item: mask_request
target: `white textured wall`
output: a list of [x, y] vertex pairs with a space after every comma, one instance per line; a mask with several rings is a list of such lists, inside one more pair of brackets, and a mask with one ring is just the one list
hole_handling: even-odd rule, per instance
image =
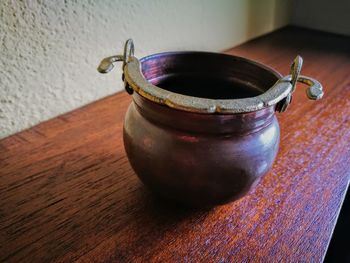
[[292, 14], [292, 18], [291, 20], [292, 24], [304, 27], [342, 34], [350, 36], [350, 0], [338, 0], [334, 1], [326, 0], [294, 0], [293, 3]]
[[138, 57], [156, 52], [172, 50], [205, 50], [218, 51], [235, 45], [284, 25], [288, 22], [289, 0], [162, 0], [135, 1], [131, 0], [117, 1], [108, 0], [92, 1], [83, 0], [77, 1], [39, 1], [0, 0], [0, 137], [4, 137], [113, 93], [121, 90], [120, 71], [115, 71], [111, 74], [103, 75], [97, 73], [96, 68], [101, 58], [122, 52], [123, 42], [131, 36], [134, 40]]

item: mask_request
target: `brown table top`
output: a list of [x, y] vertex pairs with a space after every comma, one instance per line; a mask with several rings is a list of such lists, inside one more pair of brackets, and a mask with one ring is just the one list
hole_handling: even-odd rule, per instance
[[350, 178], [350, 38], [298, 28], [289, 27], [257, 39], [232, 49], [228, 53], [252, 58], [275, 68], [283, 74], [287, 74], [292, 60], [299, 53], [304, 59], [303, 74], [317, 78], [325, 87], [325, 97], [316, 103], [306, 99], [304, 87], [300, 86], [295, 93], [292, 104], [286, 113], [278, 114], [281, 128], [281, 144], [278, 156], [272, 170], [250, 194], [236, 202], [206, 211], [197, 211], [182, 209], [156, 199], [139, 181], [129, 165], [122, 143], [122, 128], [124, 115], [131, 98], [124, 92], [116, 94], [7, 138], [0, 141], [0, 261], [15, 262], [81, 261], [156, 262], [195, 262], [199, 261], [232, 262], [259, 260], [270, 262], [281, 260], [313, 262], [322, 261], [332, 234]]

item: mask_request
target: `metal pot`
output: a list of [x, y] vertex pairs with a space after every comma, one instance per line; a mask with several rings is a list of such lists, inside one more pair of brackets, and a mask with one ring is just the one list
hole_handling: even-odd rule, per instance
[[97, 69], [103, 73], [109, 72], [116, 61], [123, 61], [123, 78], [127, 92], [134, 97], [126, 114], [124, 126], [124, 143], [127, 155], [134, 170], [143, 183], [157, 193], [167, 198], [186, 204], [197, 206], [212, 206], [238, 199], [248, 192], [271, 167], [278, 151], [280, 132], [275, 111], [285, 111], [290, 103], [297, 80], [308, 85], [307, 94], [310, 99], [318, 100], [323, 96], [322, 85], [314, 79], [299, 75], [302, 63], [301, 57], [297, 56], [291, 68], [291, 74], [284, 77], [276, 71], [266, 66], [248, 59], [218, 53], [196, 52], [173, 52], [151, 55], [138, 60], [134, 55], [134, 44], [130, 39], [125, 43], [124, 54], [105, 58]]

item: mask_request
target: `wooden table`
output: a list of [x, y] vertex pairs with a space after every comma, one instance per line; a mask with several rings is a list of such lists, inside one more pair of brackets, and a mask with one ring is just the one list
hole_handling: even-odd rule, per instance
[[304, 57], [303, 73], [317, 79], [323, 83], [326, 93], [324, 99], [318, 102], [307, 101], [303, 87], [298, 87], [291, 106], [287, 112], [278, 115], [281, 127], [281, 147], [273, 169], [249, 195], [239, 201], [207, 211], [196, 211], [180, 208], [156, 199], [142, 185], [133, 172], [125, 155], [122, 140], [123, 117], [131, 98], [124, 92], [116, 94], [7, 138], [0, 141], [0, 260], [8, 262], [26, 262], [70, 261], [93, 262], [107, 261], [128, 262], [222, 262], [263, 261], [267, 262], [288, 261], [320, 262], [325, 255], [350, 178], [350, 38], [298, 28], [289, 27], [229, 50], [228, 53], [252, 58], [275, 68], [284, 74], [288, 73], [290, 63], [298, 53]]

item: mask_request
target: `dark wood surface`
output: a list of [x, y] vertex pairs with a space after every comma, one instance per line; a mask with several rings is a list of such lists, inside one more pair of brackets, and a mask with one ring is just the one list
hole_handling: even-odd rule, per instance
[[116, 94], [7, 138], [0, 141], [0, 260], [7, 262], [45, 262], [52, 261], [67, 262], [71, 261], [92, 262], [112, 261], [121, 262], [226, 262], [257, 261], [274, 262], [278, 260], [289, 261], [320, 262], [325, 255], [350, 178], [350, 38], [296, 28], [287, 28], [249, 42], [227, 52], [257, 60], [275, 68], [283, 74], [287, 74], [291, 62], [297, 53], [304, 57], [303, 74], [314, 77], [323, 83], [326, 93], [324, 99], [318, 102], [307, 101], [304, 87], [298, 87], [291, 106], [287, 112], [278, 115], [281, 128], [281, 144], [278, 156], [272, 170], [250, 194], [236, 202], [210, 210], [200, 211], [180, 208], [157, 199], [141, 184], [133, 172], [125, 155], [122, 140], [123, 117], [131, 98], [125, 92]]

